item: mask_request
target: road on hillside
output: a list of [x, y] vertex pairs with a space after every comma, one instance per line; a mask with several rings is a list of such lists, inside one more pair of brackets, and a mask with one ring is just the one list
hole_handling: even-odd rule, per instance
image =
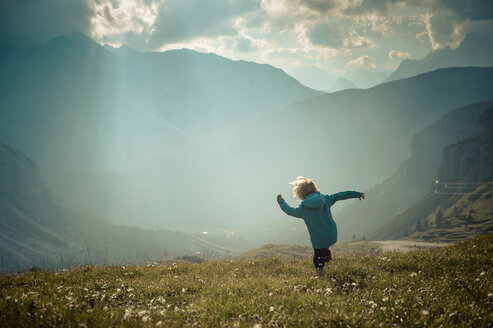
[[383, 241], [373, 241], [379, 244], [382, 251], [399, 252], [406, 252], [414, 250], [419, 250], [433, 248], [443, 247], [449, 245], [449, 243], [437, 242], [426, 242], [403, 240], [387, 240]]

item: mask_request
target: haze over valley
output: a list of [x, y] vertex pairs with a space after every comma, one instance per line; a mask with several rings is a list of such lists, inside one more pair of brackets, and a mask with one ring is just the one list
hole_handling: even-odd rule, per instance
[[[345, 190], [365, 191], [368, 198], [337, 203], [332, 209], [339, 231], [339, 240], [404, 238], [449, 241], [491, 231], [491, 171], [491, 113], [493, 106], [493, 44], [489, 11], [468, 16], [454, 5], [441, 1], [426, 10], [405, 2], [373, 8], [367, 1], [332, 6], [270, 1], [231, 3], [224, 22], [205, 9], [199, 18], [177, 1], [165, 8], [151, 0], [134, 13], [128, 3], [82, 2], [93, 18], [86, 20], [68, 10], [67, 15], [81, 18], [62, 31], [50, 26], [18, 26], [14, 16], [22, 14], [6, 5], [15, 15], [4, 18], [1, 27], [10, 27], [16, 33], [0, 32], [0, 217], [0, 271], [16, 271], [34, 266], [60, 268], [87, 263], [136, 263], [190, 256], [229, 258], [266, 244], [309, 244], [307, 229], [301, 220], [286, 217], [275, 200], [280, 192], [291, 206], [299, 205], [288, 182], [301, 175], [315, 179], [325, 195]], [[475, 189], [454, 189], [453, 196], [433, 195], [442, 177], [450, 183], [475, 184]], [[188, 15], [189, 29], [169, 27], [177, 13]]]

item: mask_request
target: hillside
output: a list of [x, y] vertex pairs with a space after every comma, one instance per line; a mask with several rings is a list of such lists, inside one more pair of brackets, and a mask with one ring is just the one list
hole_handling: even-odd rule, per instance
[[405, 211], [397, 216], [390, 222], [376, 231], [371, 237], [381, 239], [400, 238], [416, 240], [437, 241], [453, 242], [466, 239], [474, 236], [493, 232], [493, 183], [481, 185], [467, 193], [446, 194], [434, 193], [428, 195]]
[[291, 103], [322, 93], [305, 87], [282, 71], [271, 66], [242, 61], [234, 61], [212, 54], [204, 54], [189, 50], [179, 50], [164, 52], [139, 52], [124, 46], [118, 49], [100, 45], [83, 34], [76, 33], [58, 37], [44, 45], [27, 47], [0, 47], [0, 87], [3, 92], [0, 101], [0, 140], [24, 152], [36, 161], [41, 168], [125, 170], [138, 168], [152, 158], [161, 155], [186, 157], [227, 143], [238, 127], [266, 113], [274, 111]]
[[[347, 90], [320, 96], [296, 103], [274, 113], [266, 114], [240, 131], [239, 137], [233, 140], [231, 145], [188, 161], [162, 158], [161, 165], [126, 173], [124, 178], [115, 186], [111, 182], [112, 177], [102, 171], [86, 175], [59, 172], [58, 181], [53, 180], [53, 191], [60, 204], [77, 204], [82, 208], [90, 208], [95, 214], [110, 213], [106, 217], [116, 223], [135, 222], [142, 219], [136, 216], [143, 202], [147, 204], [145, 227], [166, 227], [172, 223], [168, 214], [180, 213], [180, 224], [198, 226], [208, 223], [209, 229], [246, 229], [261, 223], [283, 217], [275, 200], [275, 195], [280, 192], [288, 195], [290, 191], [287, 182], [300, 175], [316, 178], [323, 192], [329, 193], [350, 189], [365, 190], [389, 177], [410, 155], [409, 143], [414, 134], [455, 108], [491, 99], [493, 92], [493, 68], [454, 68], [440, 70], [411, 78], [387, 83], [365, 90]], [[89, 199], [79, 203], [77, 195], [81, 189]], [[113, 201], [101, 205], [99, 200], [107, 197], [114, 194]], [[104, 184], [104, 192], [98, 188]], [[191, 201], [195, 206], [188, 206]]]
[[391, 239], [405, 237], [430, 240], [457, 240], [473, 235], [491, 232], [493, 228], [493, 158], [492, 154], [493, 144], [493, 107], [489, 107], [479, 118], [475, 136], [444, 147], [442, 164], [438, 170], [438, 180], [433, 193], [428, 195], [405, 211], [397, 216], [387, 225], [378, 230], [372, 237], [376, 238], [387, 238]]
[[[347, 90], [308, 99], [294, 104], [281, 111], [267, 115], [245, 128], [239, 139], [224, 156], [236, 159], [239, 168], [249, 170], [241, 165], [252, 167], [256, 173], [276, 170], [283, 174], [292, 173], [287, 177], [293, 179], [294, 170], [316, 173], [328, 181], [333, 186], [371, 185], [388, 177], [389, 172], [393, 172], [409, 155], [408, 145], [413, 135], [451, 110], [472, 103], [491, 100], [493, 76], [493, 68], [453, 68], [440, 70], [411, 78], [387, 83], [366, 90]], [[332, 174], [326, 173], [329, 162]], [[293, 156], [302, 150], [302, 156]], [[265, 163], [267, 157], [270, 163]]]
[[5, 145], [0, 143], [0, 272], [7, 272], [37, 267], [55, 269], [87, 263], [101, 264], [112, 263], [143, 263], [148, 260], [157, 260], [163, 257], [163, 252], [167, 252], [167, 256], [174, 256], [187, 253], [192, 244], [190, 235], [162, 230], [156, 231], [147, 231], [135, 228], [125, 228], [94, 218], [87, 214], [66, 211], [53, 203], [49, 189], [43, 183], [37, 166], [25, 155]]
[[419, 59], [407, 59], [402, 62], [397, 69], [386, 78], [383, 82], [387, 82], [410, 77], [441, 68], [452, 67], [481, 66], [493, 66], [493, 37], [485, 35], [478, 36], [470, 33], [462, 42], [458, 48], [452, 50], [449, 46], [431, 52], [423, 58]]
[[[448, 113], [438, 120], [421, 130], [413, 136], [410, 146], [411, 152], [411, 157], [402, 163], [394, 174], [366, 192], [369, 201], [356, 204], [347, 207], [338, 212], [335, 216], [340, 224], [339, 232], [342, 239], [349, 239], [354, 234], [374, 239], [395, 239], [401, 237], [392, 235], [391, 231], [398, 228], [385, 225], [398, 215], [420, 200], [432, 190], [434, 180], [437, 175], [437, 171], [443, 160], [442, 151], [443, 147], [474, 136], [476, 133], [479, 116], [493, 103], [487, 102], [473, 104], [455, 109]], [[374, 234], [376, 230], [380, 230], [383, 225], [388, 234]]]
[[407, 253], [385, 253], [377, 255], [335, 257], [329, 265], [325, 279], [316, 279], [310, 259], [288, 262], [273, 258], [250, 261], [208, 261], [198, 264], [175, 263], [169, 264], [150, 263], [146, 266], [86, 266], [62, 272], [45, 271], [25, 272], [14, 275], [0, 275], [0, 322], [6, 326], [24, 327], [84, 325], [90, 327], [176, 327], [180, 326], [233, 327], [284, 327], [354, 326], [361, 327], [390, 326], [414, 327], [422, 326], [469, 327], [487, 327], [493, 319], [493, 273], [491, 269], [493, 254], [493, 235], [489, 234], [445, 248]]

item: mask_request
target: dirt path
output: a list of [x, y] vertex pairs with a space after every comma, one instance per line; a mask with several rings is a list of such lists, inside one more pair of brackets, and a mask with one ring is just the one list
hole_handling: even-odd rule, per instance
[[373, 241], [379, 244], [380, 248], [384, 251], [399, 252], [409, 252], [407, 251], [426, 249], [432, 248], [443, 247], [449, 245], [449, 243], [433, 242], [408, 241], [408, 240], [388, 240], [384, 241]]

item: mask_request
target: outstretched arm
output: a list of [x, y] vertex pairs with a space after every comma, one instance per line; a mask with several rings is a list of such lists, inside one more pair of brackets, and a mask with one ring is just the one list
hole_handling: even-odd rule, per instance
[[343, 191], [345, 192], [341, 192], [330, 195], [326, 195], [326, 200], [330, 206], [334, 204], [336, 201], [354, 198], [358, 198], [361, 200], [365, 198], [365, 194], [357, 191]]
[[278, 203], [283, 211], [288, 215], [299, 218], [302, 218], [299, 206], [298, 208], [294, 208], [288, 205], [282, 197], [280, 193], [278, 196], [277, 194], [277, 199]]

